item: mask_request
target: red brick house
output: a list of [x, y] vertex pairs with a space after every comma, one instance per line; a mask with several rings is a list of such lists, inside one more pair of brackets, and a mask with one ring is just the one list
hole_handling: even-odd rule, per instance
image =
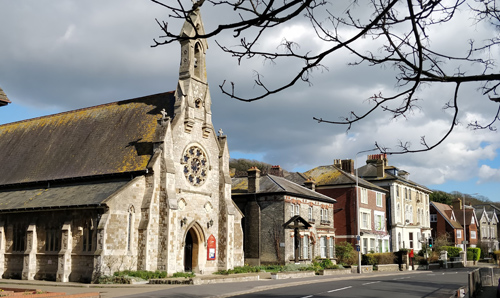
[[448, 234], [448, 241], [455, 246], [463, 248], [463, 240], [468, 240], [468, 247], [476, 247], [479, 239], [477, 230], [477, 225], [478, 221], [475, 214], [474, 209], [470, 206], [465, 206], [465, 218], [466, 234], [464, 238], [463, 231], [464, 222], [464, 211], [462, 208], [462, 204], [460, 199], [456, 199], [453, 203], [453, 207], [448, 205], [436, 202], [430, 202], [430, 217], [432, 232], [432, 237], [435, 239]]
[[462, 242], [463, 238], [463, 230], [462, 225], [458, 222], [452, 207], [448, 205], [436, 202], [430, 202], [430, 213], [431, 235], [435, 242], [437, 238], [446, 237], [449, 243], [456, 246]]
[[[459, 198], [453, 201], [453, 209], [455, 213], [458, 222], [459, 222], [463, 227], [465, 223], [466, 233], [466, 237], [465, 239], [468, 243], [467, 247], [477, 247], [479, 238], [478, 231], [478, 221], [475, 213], [475, 209], [471, 206], [465, 205], [465, 221], [464, 218], [464, 211], [462, 208], [462, 202]], [[458, 246], [463, 248], [463, 246], [460, 241], [460, 244]]]
[[353, 160], [336, 160], [334, 165], [320, 166], [305, 172], [304, 176], [308, 177], [314, 180], [316, 184], [316, 191], [336, 200], [334, 215], [334, 220], [336, 232], [336, 243], [347, 241], [354, 245], [357, 244], [357, 224], [359, 216], [360, 230], [360, 248], [362, 253], [367, 253], [371, 251], [378, 252], [386, 252], [391, 251], [390, 242], [390, 238], [387, 226], [387, 217], [389, 216], [386, 201], [386, 190], [371, 183], [363, 179], [358, 180], [359, 215], [356, 214], [356, 177], [354, 173], [354, 164]]

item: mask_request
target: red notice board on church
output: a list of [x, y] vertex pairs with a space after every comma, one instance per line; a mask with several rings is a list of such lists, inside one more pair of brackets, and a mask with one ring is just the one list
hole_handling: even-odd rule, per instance
[[207, 260], [215, 260], [216, 258], [216, 240], [214, 236], [212, 235], [209, 236], [207, 243]]

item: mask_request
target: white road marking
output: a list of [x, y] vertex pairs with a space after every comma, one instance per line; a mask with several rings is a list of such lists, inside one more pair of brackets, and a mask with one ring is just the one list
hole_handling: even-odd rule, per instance
[[347, 287], [341, 288], [328, 291], [327, 292], [329, 293], [338, 291], [348, 289], [352, 287], [353, 286], [349, 286]]
[[366, 285], [378, 283], [381, 281], [374, 281], [376, 282], [371, 282], [362, 284], [362, 285]]
[[313, 295], [309, 295], [309, 296], [300, 297], [303, 298], [308, 298], [313, 297]]

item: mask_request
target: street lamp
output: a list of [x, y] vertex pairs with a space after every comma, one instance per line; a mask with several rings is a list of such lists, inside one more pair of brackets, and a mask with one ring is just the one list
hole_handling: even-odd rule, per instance
[[358, 271], [360, 275], [362, 273], [361, 266], [361, 248], [360, 223], [359, 205], [360, 206], [358, 191], [359, 191], [358, 185], [359, 187], [359, 178], [358, 173], [357, 160], [358, 154], [370, 152], [378, 150], [377, 148], [372, 148], [374, 149], [364, 150], [356, 153], [355, 158], [356, 180], [356, 207], [357, 229], [357, 235], [358, 255]]

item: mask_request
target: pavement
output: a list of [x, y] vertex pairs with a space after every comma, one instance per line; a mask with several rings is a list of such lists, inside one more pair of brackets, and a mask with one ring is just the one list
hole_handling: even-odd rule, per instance
[[[133, 284], [129, 285], [115, 284], [88, 284], [68, 282], [67, 283], [37, 280], [22, 280], [0, 279], [0, 288], [5, 287], [29, 289], [35, 289], [43, 291], [58, 292], [63, 292], [67, 294], [74, 294], [94, 292], [99, 292], [102, 298], [122, 297], [132, 295], [141, 295], [149, 292], [166, 290], [181, 287], [199, 287], [199, 286], [176, 284]], [[356, 274], [343, 276], [318, 276], [306, 278], [275, 280], [270, 280], [270, 273], [259, 273], [260, 281], [254, 281], [244, 282], [246, 288], [251, 292], [263, 290], [263, 288], [276, 288], [309, 283], [323, 282], [329, 280], [343, 280], [359, 278], [360, 276]], [[230, 296], [233, 294], [241, 294], [241, 283], [228, 283], [223, 286], [225, 292], [222, 296]], [[427, 273], [430, 271], [406, 271], [402, 272], [377, 272], [364, 274], [365, 277], [372, 277], [384, 275], [397, 275], [421, 273]], [[484, 298], [496, 298], [496, 287], [484, 287], [477, 297]], [[203, 276], [204, 279], [210, 279], [210, 276]], [[213, 279], [219, 278], [219, 276], [214, 276]]]
[[475, 297], [478, 298], [493, 298], [497, 297], [496, 295], [497, 287], [495, 286], [487, 286], [489, 287], [484, 287], [479, 291], [477, 296]]

